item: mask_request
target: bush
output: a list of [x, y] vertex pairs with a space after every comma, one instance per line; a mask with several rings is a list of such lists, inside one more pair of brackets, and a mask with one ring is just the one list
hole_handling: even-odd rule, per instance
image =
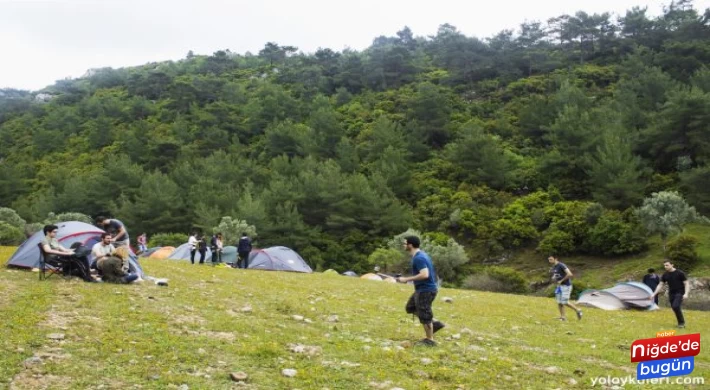
[[633, 221], [626, 221], [622, 213], [614, 210], [610, 210], [604, 212], [593, 227], [588, 232], [584, 245], [586, 251], [591, 254], [610, 256], [637, 253], [646, 248], [646, 241], [643, 232], [643, 228]]
[[667, 249], [667, 257], [671, 260], [675, 267], [686, 272], [690, 271], [699, 261], [699, 256], [697, 252], [697, 247], [698, 241], [696, 237], [688, 235], [679, 235], [670, 242], [669, 243]]
[[553, 225], [546, 233], [544, 237], [540, 242], [537, 248], [537, 251], [547, 254], [556, 254], [563, 255], [573, 253], [575, 249], [574, 237], [570, 234], [556, 229]]
[[523, 294], [528, 292], [528, 286], [524, 275], [520, 272], [508, 267], [489, 267], [480, 273], [471, 275], [464, 280], [463, 285], [464, 288], [482, 291], [498, 292], [503, 293], [514, 293]]
[[223, 241], [226, 245], [236, 245], [243, 232], [247, 233], [249, 237], [253, 240], [257, 237], [256, 227], [254, 225], [250, 225], [247, 221], [227, 216], [223, 216], [218, 226], [214, 227], [212, 230], [212, 234], [222, 233]]
[[[439, 243], [432, 240], [430, 234], [423, 234], [411, 228], [389, 240], [387, 244], [387, 248], [403, 253], [402, 248], [402, 243], [405, 236], [414, 235], [420, 237], [421, 241], [421, 249], [427, 253], [431, 257], [436, 269], [437, 276], [445, 281], [452, 282], [458, 282], [457, 278], [459, 274], [458, 268], [464, 264], [469, 260], [462, 245], [458, 244], [454, 239], [447, 236], [433, 235]], [[404, 269], [408, 269], [409, 258], [405, 256], [400, 264], [394, 264], [394, 268]]]
[[385, 248], [377, 248], [373, 253], [369, 255], [367, 260], [368, 264], [372, 267], [377, 266], [381, 267], [382, 272], [386, 273], [392, 270], [392, 266], [396, 264], [401, 263], [404, 256], [402, 251], [393, 249]]
[[0, 222], [4, 222], [11, 226], [22, 230], [25, 224], [25, 220], [20, 217], [19, 214], [12, 209], [4, 207], [0, 207]]
[[0, 245], [7, 246], [16, 246], [21, 244], [25, 240], [25, 236], [22, 230], [4, 221], [0, 221]]
[[71, 221], [77, 221], [86, 223], [91, 224], [94, 222], [89, 216], [82, 213], [74, 212], [69, 212], [57, 214], [50, 212], [44, 222], [44, 224], [55, 224], [60, 222]]
[[187, 242], [188, 238], [187, 234], [179, 233], [159, 233], [151, 236], [148, 243], [148, 247], [157, 247], [170, 246], [177, 247]]

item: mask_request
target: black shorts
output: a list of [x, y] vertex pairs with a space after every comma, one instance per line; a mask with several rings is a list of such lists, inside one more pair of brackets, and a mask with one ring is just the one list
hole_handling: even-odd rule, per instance
[[410, 314], [416, 314], [422, 324], [427, 324], [432, 322], [433, 318], [432, 304], [436, 297], [437, 291], [431, 292], [415, 292], [409, 299], [405, 307], [406, 312]]

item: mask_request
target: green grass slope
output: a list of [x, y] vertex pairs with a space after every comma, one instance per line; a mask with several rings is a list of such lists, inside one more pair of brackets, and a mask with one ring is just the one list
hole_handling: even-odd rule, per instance
[[[434, 389], [589, 388], [596, 377], [635, 376], [635, 365], [629, 362], [629, 346], [635, 339], [653, 337], [657, 331], [674, 328], [674, 316], [668, 308], [655, 312], [608, 312], [586, 309], [583, 321], [556, 322], [556, 305], [552, 299], [447, 289], [443, 289], [434, 305], [435, 315], [449, 325], [437, 335], [440, 344], [437, 348], [415, 347], [410, 343], [422, 337], [421, 326], [402, 311], [412, 287], [338, 276], [251, 271], [193, 265], [183, 262], [142, 259], [147, 274], [170, 279], [169, 286], [92, 284], [55, 278], [39, 283], [36, 273], [4, 269], [0, 270], [0, 388], [27, 389], [121, 389], [132, 388], [155, 389], [178, 388], [205, 389], [251, 388], [256, 389]], [[709, 330], [710, 312], [687, 311], [688, 328], [680, 333], [695, 333]], [[710, 356], [705, 347], [696, 359], [694, 377], [704, 376], [710, 384]], [[239, 386], [230, 379], [230, 373], [239, 371], [249, 374], [247, 383]], [[282, 376], [282, 369], [298, 370], [294, 378]], [[6, 248], [0, 255], [4, 263], [11, 252]], [[443, 303], [443, 296], [453, 297], [453, 303]]]
[[[656, 236], [649, 239], [649, 249], [641, 254], [616, 258], [612, 258], [585, 256], [561, 256], [560, 260], [569, 266], [575, 274], [575, 281], [580, 285], [588, 286], [596, 288], [605, 288], [613, 286], [616, 282], [631, 280], [641, 281], [648, 268], [655, 268], [658, 274], [663, 272], [663, 263], [664, 259], [660, 237]], [[502, 265], [511, 267], [523, 272], [532, 281], [541, 281], [549, 279], [549, 266], [545, 254], [538, 253], [533, 250], [524, 250]], [[710, 278], [710, 226], [702, 225], [689, 225], [684, 233], [698, 238], [698, 246], [697, 250], [701, 260], [688, 274], [691, 277]]]

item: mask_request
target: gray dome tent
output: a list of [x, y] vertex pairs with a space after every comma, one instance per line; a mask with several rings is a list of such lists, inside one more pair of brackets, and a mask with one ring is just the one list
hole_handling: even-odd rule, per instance
[[223, 263], [229, 263], [236, 264], [237, 260], [237, 248], [234, 246], [224, 246], [223, 249], [222, 253], [222, 257], [221, 259]]
[[600, 308], [606, 310], [619, 310], [632, 308], [646, 310], [655, 310], [659, 307], [655, 303], [652, 298], [653, 293], [649, 287], [644, 284], [636, 282], [619, 283], [613, 287], [602, 290], [594, 290], [592, 289], [583, 291], [580, 295], [577, 303], [587, 306]]
[[281, 246], [277, 246], [264, 249], [255, 250], [250, 253], [248, 269], [255, 269], [312, 273], [312, 269], [298, 253], [289, 248]]
[[[186, 243], [181, 245], [172, 252], [167, 258], [173, 260], [190, 260], [191, 253], [190, 252], [190, 244]], [[207, 247], [205, 258], [205, 262], [210, 261], [212, 253], [210, 248]], [[199, 250], [195, 254], [195, 261], [199, 262], [200, 256]]]
[[[79, 243], [91, 249], [95, 243], [100, 242], [100, 235], [105, 231], [93, 225], [77, 221], [57, 222], [58, 232], [56, 238], [62, 246], [69, 248], [72, 244]], [[44, 232], [40, 230], [27, 239], [15, 252], [10, 258], [7, 264], [9, 266], [25, 268], [35, 268], [39, 267], [39, 259], [40, 253], [38, 245], [44, 237]], [[143, 271], [138, 262], [135, 254], [130, 250], [129, 264], [132, 270], [134, 270], [142, 277], [144, 276]], [[93, 262], [92, 254], [89, 258], [89, 263]]]

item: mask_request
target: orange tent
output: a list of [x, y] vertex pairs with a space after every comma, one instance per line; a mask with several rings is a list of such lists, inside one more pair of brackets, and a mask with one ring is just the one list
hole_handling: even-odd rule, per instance
[[170, 246], [166, 246], [156, 251], [149, 256], [149, 258], [160, 259], [165, 259], [169, 257], [175, 250], [175, 247]]

